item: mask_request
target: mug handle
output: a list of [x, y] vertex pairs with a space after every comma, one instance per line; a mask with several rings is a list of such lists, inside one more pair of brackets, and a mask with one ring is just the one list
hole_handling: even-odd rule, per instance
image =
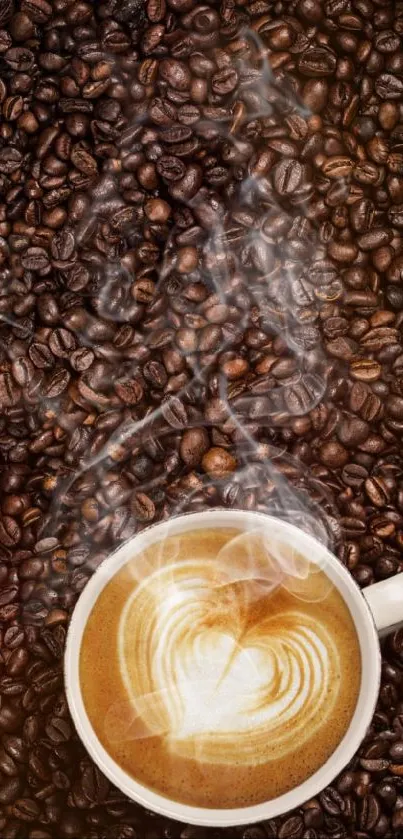
[[395, 576], [369, 586], [363, 590], [363, 594], [370, 608], [378, 634], [382, 636], [403, 624], [403, 572]]

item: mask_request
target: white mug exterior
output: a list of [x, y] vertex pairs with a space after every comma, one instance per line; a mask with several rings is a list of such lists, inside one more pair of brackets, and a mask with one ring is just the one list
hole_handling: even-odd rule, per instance
[[363, 594], [369, 605], [377, 630], [379, 636], [382, 637], [401, 625], [403, 620], [403, 572], [397, 575], [371, 585], [364, 589]]
[[[70, 711], [79, 736], [92, 758], [109, 780], [128, 796], [145, 807], [168, 817], [192, 824], [219, 827], [247, 824], [281, 815], [315, 796], [332, 781], [354, 755], [365, 735], [373, 714], [379, 692], [381, 661], [378, 637], [371, 611], [359, 588], [347, 570], [327, 549], [314, 538], [293, 525], [262, 513], [233, 510], [213, 510], [179, 516], [152, 526], [136, 535], [103, 562], [86, 586], [77, 603], [69, 626], [64, 663], [66, 692]], [[185, 531], [219, 527], [249, 529], [259, 527], [270, 528], [270, 533], [296, 548], [313, 562], [320, 565], [338, 589], [347, 605], [354, 621], [360, 645], [362, 666], [361, 686], [355, 711], [347, 732], [329, 759], [316, 772], [297, 787], [274, 799], [252, 806], [228, 809], [211, 809], [183, 804], [159, 794], [136, 781], [113, 760], [97, 738], [87, 715], [80, 689], [79, 662], [81, 642], [88, 617], [101, 591], [120, 568], [146, 548], [170, 535], [177, 535]], [[403, 605], [399, 614], [403, 619]]]

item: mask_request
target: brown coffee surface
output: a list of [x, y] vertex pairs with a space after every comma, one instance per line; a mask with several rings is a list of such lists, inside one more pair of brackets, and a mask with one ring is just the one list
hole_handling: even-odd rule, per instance
[[361, 669], [359, 644], [351, 616], [340, 594], [324, 573], [260, 533], [241, 534], [235, 530], [217, 529], [189, 532], [155, 545], [129, 561], [103, 589], [90, 615], [83, 638], [80, 656], [80, 678], [85, 708], [97, 736], [112, 758], [137, 781], [168, 797], [192, 805], [226, 808], [248, 806], [270, 799], [288, 791], [308, 778], [329, 758], [348, 728], [358, 697]]

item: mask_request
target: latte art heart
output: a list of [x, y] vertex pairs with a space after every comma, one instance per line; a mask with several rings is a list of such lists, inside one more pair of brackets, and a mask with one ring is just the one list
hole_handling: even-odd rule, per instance
[[99, 740], [116, 763], [137, 781], [171, 799], [208, 808], [243, 807], [272, 799], [300, 785], [328, 760], [346, 733], [355, 710], [361, 679], [360, 647], [349, 608], [325, 571], [299, 552], [297, 546], [282, 542], [276, 530], [259, 526], [253, 529], [215, 528], [173, 533], [136, 554], [110, 580], [101, 593], [88, 620], [80, 652], [80, 678], [86, 710]]
[[141, 736], [165, 736], [171, 750], [183, 756], [211, 763], [262, 763], [267, 761], [269, 752], [281, 757], [294, 750], [296, 737], [301, 745], [333, 712], [337, 691], [329, 698], [329, 684], [335, 685], [340, 678], [340, 664], [337, 646], [325, 626], [310, 617], [297, 599], [290, 609], [289, 597], [282, 611], [270, 615], [270, 597], [252, 605], [242, 583], [217, 588], [215, 564], [206, 557], [158, 568], [138, 585], [126, 602], [119, 625], [119, 663], [127, 695], [142, 723]]

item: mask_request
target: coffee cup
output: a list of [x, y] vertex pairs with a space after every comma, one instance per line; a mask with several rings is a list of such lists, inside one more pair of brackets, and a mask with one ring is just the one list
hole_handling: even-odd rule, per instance
[[[147, 808], [165, 816], [192, 824], [213, 827], [222, 827], [247, 824], [279, 816], [301, 805], [329, 785], [350, 760], [360, 745], [370, 724], [379, 693], [381, 662], [379, 638], [403, 622], [403, 574], [370, 586], [362, 592], [350, 574], [331, 552], [311, 535], [289, 523], [260, 513], [234, 510], [212, 510], [199, 513], [183, 515], [155, 525], [134, 536], [101, 564], [79, 598], [70, 622], [65, 653], [65, 682], [69, 708], [79, 736], [94, 761], [111, 782], [130, 798]], [[96, 732], [87, 712], [80, 676], [80, 653], [89, 619], [105, 587], [130, 563], [169, 539], [196, 533], [202, 539], [206, 531], [227, 532], [254, 533], [267, 534], [274, 544], [281, 544], [305, 558], [328, 579], [341, 598], [354, 627], [359, 648], [361, 666], [355, 705], [343, 736], [327, 758], [314, 772], [287, 791], [256, 804], [244, 806], [201, 806], [182, 802], [137, 780], [113, 758]], [[337, 704], [333, 712], [337, 717]]]

